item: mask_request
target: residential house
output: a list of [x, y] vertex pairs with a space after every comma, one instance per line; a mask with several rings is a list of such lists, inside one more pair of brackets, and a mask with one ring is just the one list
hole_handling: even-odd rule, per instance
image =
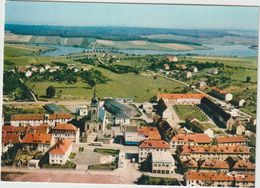
[[209, 136], [205, 134], [197, 133], [191, 133], [187, 134], [178, 134], [174, 136], [173, 137], [171, 141], [171, 146], [173, 149], [177, 149], [178, 146], [189, 145], [207, 145], [211, 144], [211, 140]]
[[181, 149], [181, 152], [180, 157], [182, 161], [186, 161], [194, 159], [195, 160], [199, 159], [204, 160], [211, 159], [221, 160], [225, 160], [229, 157], [233, 158], [234, 160], [239, 159], [241, 159], [246, 160], [250, 158], [251, 153], [248, 147], [239, 145], [225, 146], [226, 145], [219, 146], [215, 145], [201, 146], [195, 146], [183, 145]]
[[215, 159], [211, 160], [210, 159], [208, 160], [203, 161], [203, 162], [199, 169], [200, 172], [227, 172], [225, 173], [229, 172], [229, 165], [226, 161], [222, 160], [213, 160]]
[[87, 116], [89, 111], [89, 108], [87, 107], [79, 107], [81, 108], [76, 108], [76, 114], [79, 116]]
[[186, 79], [190, 79], [192, 76], [192, 72], [188, 71], [184, 71], [183, 74], [183, 78]]
[[29, 70], [25, 72], [25, 75], [27, 78], [32, 76], [32, 71], [29, 71]]
[[191, 66], [187, 69], [190, 71], [195, 73], [198, 72], [198, 68], [195, 66]]
[[223, 90], [217, 89], [219, 88], [213, 87], [215, 88], [212, 88], [211, 94], [221, 100], [223, 100], [228, 102], [232, 100], [233, 96], [232, 94], [227, 92]]
[[58, 124], [53, 128], [52, 132], [52, 136], [55, 138], [56, 142], [58, 140], [66, 139], [71, 141], [77, 143], [79, 142], [80, 132], [79, 128], [78, 128], [71, 124]]
[[212, 69], [206, 72], [209, 74], [216, 75], [219, 73], [218, 70], [219, 69]]
[[201, 103], [200, 106], [203, 111], [220, 127], [223, 128], [227, 128], [228, 130], [232, 130], [232, 127], [235, 123], [235, 121], [231, 115], [231, 114], [222, 109], [219, 105], [216, 104], [206, 97], [205, 97], [201, 99]]
[[165, 152], [169, 150], [170, 148], [170, 146], [166, 141], [162, 140], [145, 140], [139, 145], [138, 150], [138, 162], [141, 163], [145, 161], [148, 157], [150, 155], [155, 151], [156, 152], [161, 151], [161, 152], [165, 151]]
[[197, 186], [216, 187], [234, 187], [234, 180], [233, 176], [230, 175], [230, 176], [223, 172], [215, 173], [217, 172], [186, 172], [184, 176], [184, 177], [186, 184], [187, 187], [192, 186]]
[[175, 159], [174, 161], [173, 157], [169, 151], [153, 151], [152, 154], [152, 173], [161, 174], [174, 174], [175, 172], [176, 167], [175, 166]]
[[163, 65], [165, 70], [169, 70], [170, 68], [171, 67], [167, 64], [165, 64]]
[[63, 140], [60, 140], [50, 149], [49, 154], [49, 164], [57, 164], [64, 165], [67, 161], [69, 158], [70, 153], [71, 155], [72, 149], [72, 143], [71, 141], [66, 139], [61, 139]]
[[170, 62], [178, 62], [178, 58], [175, 56], [166, 56], [166, 59]]
[[51, 126], [49, 127], [54, 127], [56, 124], [61, 123], [67, 123], [67, 122], [72, 120], [72, 115], [67, 113], [66, 114], [62, 114], [61, 113], [57, 114], [22, 114], [12, 115], [11, 118], [11, 125], [15, 126], [15, 127], [31, 125], [31, 126], [35, 126], [43, 124], [48, 124]]
[[235, 187], [255, 187], [255, 175], [251, 174], [236, 174], [235, 177]]
[[215, 140], [217, 144], [217, 145], [221, 146], [220, 145], [230, 146], [235, 145], [245, 145], [247, 144], [247, 140], [246, 137], [241, 135], [242, 136], [224, 136], [216, 137]]
[[154, 108], [153, 109], [153, 104], [149, 102], [144, 102], [142, 105], [142, 109], [143, 109], [145, 113], [150, 114], [153, 112]]
[[197, 105], [201, 103], [201, 99], [206, 96], [203, 94], [198, 94], [186, 93], [187, 94], [178, 93], [174, 94], [168, 93], [157, 94], [157, 101], [159, 102], [160, 98], [161, 99], [166, 103], [168, 103], [172, 105]]
[[248, 160], [238, 160], [235, 164], [232, 169], [237, 173], [246, 174], [255, 174], [255, 164], [251, 162]]
[[23, 139], [21, 140], [22, 148], [23, 150], [32, 151], [36, 151], [45, 153], [46, 152], [51, 148], [54, 143], [54, 137], [50, 134], [45, 134], [31, 133], [27, 133]]
[[20, 141], [20, 136], [19, 134], [11, 133], [3, 133], [2, 131], [2, 153], [4, 153], [10, 148], [14, 146], [14, 145], [19, 143]]
[[206, 87], [207, 85], [205, 81], [200, 81], [195, 84], [197, 88], [198, 88], [202, 89]]

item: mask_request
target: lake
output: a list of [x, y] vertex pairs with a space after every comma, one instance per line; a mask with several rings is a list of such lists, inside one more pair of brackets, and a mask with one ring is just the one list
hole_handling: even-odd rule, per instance
[[[117, 52], [121, 53], [139, 55], [157, 55], [162, 54], [162, 55], [166, 54], [173, 55], [178, 55], [178, 54], [182, 55], [191, 54], [197, 55], [216, 56], [228, 56], [249, 57], [253, 57], [257, 56], [257, 51], [256, 49], [252, 49], [247, 46], [241, 45], [203, 45], [205, 46], [210, 48], [211, 49], [203, 50], [198, 50], [180, 51], [176, 51], [172, 50], [172, 51], [149, 50], [127, 49], [121, 50], [117, 50]], [[84, 51], [91, 50], [90, 48], [83, 48], [66, 46], [52, 45], [43, 45], [45, 46], [49, 46], [56, 49], [56, 50], [46, 52], [41, 54], [43, 56], [57, 56], [68, 55], [76, 53], [80, 53]]]

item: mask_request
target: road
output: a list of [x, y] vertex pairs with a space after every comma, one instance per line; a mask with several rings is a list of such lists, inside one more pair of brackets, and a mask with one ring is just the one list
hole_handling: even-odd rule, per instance
[[24, 102], [12, 101], [8, 102], [4, 101], [3, 104], [8, 105], [18, 105], [25, 104], [23, 105], [38, 104], [43, 105], [51, 103], [55, 103], [59, 105], [63, 105], [67, 106], [66, 105], [70, 106], [77, 105], [88, 105], [92, 102], [91, 101], [83, 100], [69, 100], [59, 101], [52, 100], [48, 101], [39, 101], [35, 102], [31, 101], [22, 101]]

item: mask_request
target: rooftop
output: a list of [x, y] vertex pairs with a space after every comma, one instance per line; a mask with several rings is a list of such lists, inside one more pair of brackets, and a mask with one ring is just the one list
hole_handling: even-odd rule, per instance
[[2, 133], [13, 133], [14, 131], [14, 126], [10, 125], [3, 125], [2, 128]]
[[139, 148], [158, 148], [169, 149], [170, 147], [168, 143], [166, 141], [162, 140], [144, 140], [139, 146]]
[[218, 143], [235, 143], [246, 142], [246, 140], [247, 140], [245, 136], [241, 135], [242, 136], [223, 136], [215, 138]]
[[184, 94], [176, 93], [178, 94], [165, 93], [161, 93], [163, 94], [158, 94], [157, 97], [157, 99], [163, 98], [164, 99], [201, 99], [206, 96], [203, 94]]
[[10, 134], [4, 134], [6, 133], [2, 134], [2, 142], [5, 146], [6, 145], [9, 143], [19, 143], [20, 141], [20, 139], [19, 134], [12, 134], [14, 133]]
[[125, 126], [125, 132], [136, 132], [137, 134], [138, 130], [136, 126], [135, 126]]
[[67, 111], [54, 103], [50, 103], [52, 104], [47, 104], [44, 106], [46, 109], [47, 110], [51, 113], [66, 113]]
[[27, 133], [23, 139], [22, 139], [21, 143], [33, 144], [37, 144], [41, 143], [46, 144], [50, 144], [52, 139], [52, 135], [50, 134], [44, 134], [32, 133], [28, 133], [28, 135]]
[[235, 176], [235, 180], [239, 182], [255, 182], [255, 176], [250, 174], [238, 174], [236, 175]]
[[142, 127], [138, 129], [138, 132], [139, 134], [144, 136], [151, 140], [161, 140], [161, 136], [157, 128], [155, 127]]
[[72, 142], [68, 140], [60, 140], [50, 149], [49, 153], [53, 155], [64, 155], [72, 144]]
[[186, 172], [185, 175], [188, 180], [199, 180], [208, 181], [206, 180], [215, 181], [233, 181], [234, 178], [231, 176], [229, 176], [224, 173], [208, 172]]
[[250, 154], [250, 151], [248, 147], [239, 145], [229, 146], [224, 146], [226, 145], [221, 146], [213, 145], [199, 146], [195, 146], [183, 145], [181, 154], [198, 153], [208, 153], [231, 154]]
[[46, 120], [50, 119], [48, 120], [61, 119], [68, 119], [72, 118], [72, 115], [71, 114], [67, 114], [63, 113], [65, 114], [22, 114], [12, 115], [11, 117], [11, 121], [15, 121], [32, 120]]
[[152, 152], [152, 162], [164, 162], [171, 163], [175, 163], [175, 159], [174, 161], [173, 157], [169, 151], [156, 151]]
[[201, 166], [200, 168], [202, 169], [206, 168], [207, 169], [227, 169], [227, 170], [229, 169], [229, 165], [226, 161], [220, 160], [205, 160]]
[[251, 161], [245, 160], [238, 160], [235, 164], [233, 168], [235, 170], [255, 170], [255, 164], [250, 162]]
[[211, 142], [211, 140], [207, 134], [193, 133], [189, 133], [191, 134], [179, 134], [175, 135], [172, 139], [172, 142], [183, 142], [188, 143], [192, 142], [197, 143], [205, 143], [210, 144]]
[[71, 124], [57, 124], [54, 128], [53, 130], [61, 130], [72, 131], [76, 131], [77, 129], [78, 128]]

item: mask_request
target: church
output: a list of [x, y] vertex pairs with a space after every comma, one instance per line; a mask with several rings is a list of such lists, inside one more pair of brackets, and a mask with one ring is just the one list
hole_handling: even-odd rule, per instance
[[100, 106], [100, 102], [96, 94], [96, 92], [94, 92], [94, 94], [91, 100], [90, 113], [90, 117], [89, 119], [85, 121], [85, 132], [87, 135], [93, 132], [100, 134], [103, 134], [105, 131], [105, 120], [104, 122], [105, 116], [105, 109]]

